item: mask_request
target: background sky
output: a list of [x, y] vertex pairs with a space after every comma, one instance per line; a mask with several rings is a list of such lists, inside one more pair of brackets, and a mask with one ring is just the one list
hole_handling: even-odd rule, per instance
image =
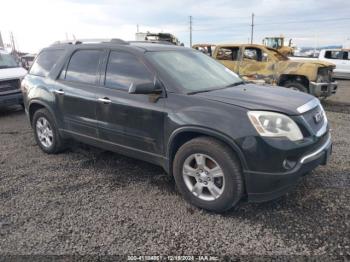
[[121, 38], [125, 40], [134, 40], [138, 23], [140, 32], [169, 32], [174, 34], [189, 47], [189, 15], [193, 16], [193, 43], [219, 43], [224, 42], [247, 43], [250, 35], [251, 12], [255, 14], [255, 30], [254, 43], [261, 43], [263, 37], [285, 35], [287, 39], [292, 38], [294, 43], [299, 46], [350, 45], [350, 0], [234, 0], [228, 1], [222, 0], [124, 0], [5, 0], [1, 2], [0, 23], [0, 31], [5, 42], [9, 42], [9, 32], [13, 32], [17, 46], [23, 52], [37, 52], [42, 48], [58, 40], [72, 39], [73, 35], [77, 38]]

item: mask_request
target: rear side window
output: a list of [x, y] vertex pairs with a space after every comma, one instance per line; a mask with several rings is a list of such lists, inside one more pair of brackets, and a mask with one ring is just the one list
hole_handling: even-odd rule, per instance
[[68, 65], [66, 73], [65, 80], [73, 82], [78, 82], [91, 84], [95, 84], [97, 79], [99, 63], [100, 58], [102, 54], [102, 50], [79, 50], [74, 53], [71, 58]]
[[133, 83], [141, 83], [153, 81], [152, 74], [148, 70], [143, 63], [138, 60], [135, 56], [130, 54], [112, 51], [110, 54], [107, 66], [105, 84], [105, 86], [119, 89], [128, 90], [132, 82]]
[[343, 52], [341, 51], [326, 51], [325, 56], [325, 58], [332, 59], [343, 59]]
[[45, 77], [49, 74], [50, 71], [57, 62], [62, 55], [64, 51], [64, 50], [59, 49], [61, 50], [46, 50], [41, 52], [38, 56], [31, 68], [30, 70], [30, 74]]

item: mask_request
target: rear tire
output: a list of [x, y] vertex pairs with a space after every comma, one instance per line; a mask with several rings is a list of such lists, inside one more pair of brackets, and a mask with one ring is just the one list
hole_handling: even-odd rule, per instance
[[36, 141], [39, 146], [45, 153], [52, 154], [58, 153], [65, 149], [65, 144], [59, 133], [58, 129], [52, 116], [47, 109], [43, 108], [36, 111], [33, 117], [32, 126], [34, 130], [34, 134]]
[[196, 206], [210, 211], [221, 212], [228, 210], [237, 204], [243, 196], [244, 188], [241, 167], [237, 159], [230, 148], [223, 143], [215, 139], [207, 137], [200, 137], [191, 140], [180, 147], [174, 158], [173, 167], [173, 172], [178, 189], [187, 201]]
[[302, 92], [309, 93], [307, 87], [301, 83], [296, 81], [288, 81], [286, 82], [285, 82], [283, 86], [287, 88], [289, 88], [293, 90]]

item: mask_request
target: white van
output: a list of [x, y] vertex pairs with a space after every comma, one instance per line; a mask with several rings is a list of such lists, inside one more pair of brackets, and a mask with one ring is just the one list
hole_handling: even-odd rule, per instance
[[20, 88], [20, 83], [23, 77], [26, 75], [27, 71], [18, 64], [15, 60], [9, 53], [2, 49], [0, 49], [0, 107], [18, 104], [23, 104], [23, 100], [22, 95]]

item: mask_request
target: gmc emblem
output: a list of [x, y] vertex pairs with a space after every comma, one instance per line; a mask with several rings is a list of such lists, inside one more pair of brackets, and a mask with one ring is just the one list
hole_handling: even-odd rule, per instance
[[322, 121], [324, 117], [324, 115], [322, 111], [320, 111], [316, 113], [313, 118], [314, 118], [314, 120], [316, 124]]

